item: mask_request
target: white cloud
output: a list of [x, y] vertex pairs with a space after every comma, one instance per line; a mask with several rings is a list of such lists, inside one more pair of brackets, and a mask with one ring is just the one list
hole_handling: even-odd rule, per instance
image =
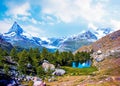
[[45, 33], [45, 31], [40, 28], [37, 27], [33, 25], [26, 25], [21, 27], [27, 32], [33, 36], [38, 37], [40, 37], [44, 35], [45, 36], [46, 36]]
[[7, 15], [11, 15], [15, 18], [18, 18], [18, 16], [30, 16], [31, 15], [29, 11], [30, 9], [30, 5], [27, 1], [26, 3], [20, 5], [13, 3], [9, 3], [7, 4], [8, 8], [8, 11], [6, 13]]
[[37, 24], [37, 19], [36, 21], [33, 17], [31, 20], [31, 21], [33, 24]]
[[16, 2], [9, 2], [6, 4], [8, 8], [8, 11], [6, 13], [7, 16], [11, 16], [12, 19], [21, 21], [25, 22], [27, 22], [25, 21], [30, 22], [34, 24], [40, 24], [40, 21], [37, 21], [31, 13], [30, 13], [32, 9], [30, 5], [31, 4], [33, 4], [29, 2], [21, 3], [17, 4]]
[[0, 33], [4, 33], [8, 32], [8, 31], [10, 28], [12, 24], [12, 23], [8, 21], [10, 20], [2, 20], [4, 21], [0, 21]]
[[85, 9], [83, 9], [83, 11], [81, 15], [87, 20], [91, 22], [99, 22], [104, 21], [102, 19], [106, 14], [106, 13], [103, 8], [101, 3], [97, 3], [95, 6], [91, 6]]
[[99, 27], [96, 27], [93, 23], [89, 23], [88, 26], [88, 28], [95, 30]]
[[[4, 20], [5, 21], [0, 21], [0, 32], [6, 32], [11, 26], [13, 22], [13, 20], [15, 20], [23, 24], [23, 28], [28, 31], [32, 34], [36, 35], [36, 33], [40, 33], [37, 35], [41, 35], [41, 34], [45, 36], [46, 34], [44, 33], [48, 32], [46, 33], [50, 34], [48, 29], [50, 28], [54, 28], [56, 29], [57, 25], [60, 26], [58, 23], [62, 22], [62, 24], [59, 24], [61, 25], [63, 24], [63, 29], [64, 28], [66, 28], [68, 24], [64, 27], [65, 24], [64, 23], [67, 23], [74, 24], [73, 26], [80, 30], [79, 25], [79, 23], [81, 27], [86, 29], [86, 26], [84, 25], [88, 25], [88, 28], [92, 28], [92, 29], [96, 30], [97, 27], [107, 27], [111, 26], [116, 30], [120, 28], [119, 5], [119, 2], [118, 5], [114, 1], [116, 0], [42, 0], [41, 0], [39, 4], [38, 1], [28, 0], [24, 2], [24, 3], [20, 1], [20, 3], [17, 3], [17, 1], [11, 1], [6, 4], [8, 9], [6, 13], [7, 15], [8, 18], [9, 16], [12, 20], [13, 18], [12, 23], [9, 21], [8, 22]], [[45, 31], [46, 29], [46, 32], [38, 26], [38, 25], [42, 25], [41, 27], [46, 28]], [[31, 24], [29, 26], [27, 25], [28, 26], [24, 25], [26, 24]], [[49, 25], [53, 25], [52, 27], [48, 27]], [[111, 5], [112, 1], [114, 2], [113, 5], [112, 4]], [[37, 10], [39, 12], [34, 12]], [[55, 23], [56, 25], [55, 27], [54, 27]], [[25, 22], [26, 23], [24, 24], [23, 22]], [[61, 29], [59, 28], [57, 28], [57, 29]], [[72, 26], [71, 28], [73, 28]], [[33, 6], [35, 7], [32, 7]], [[36, 27], [37, 26], [39, 27]]]
[[58, 18], [56, 19], [59, 19], [64, 22], [70, 22], [72, 20], [72, 16], [70, 15], [72, 15], [71, 10], [67, 9], [71, 7], [69, 1], [63, 0], [65, 1], [59, 0], [51, 0], [47, 1], [49, 0], [44, 0], [42, 6], [42, 10], [43, 14], [51, 14], [56, 17]]
[[73, 0], [75, 1], [69, 0], [48, 0], [50, 1], [46, 0], [43, 0], [42, 5], [42, 13], [45, 14], [51, 14], [56, 17], [58, 17], [56, 18], [66, 23], [72, 22], [73, 21], [77, 19], [83, 18], [88, 21], [91, 22], [99, 22], [103, 21], [103, 18], [106, 14], [106, 12], [104, 8], [103, 3], [97, 2], [96, 4], [92, 4], [92, 1], [94, 0]]
[[118, 30], [120, 30], [120, 21], [115, 20], [111, 20], [110, 22], [112, 26], [115, 31]]
[[[26, 16], [21, 16], [23, 17], [17, 17], [17, 21], [18, 20], [24, 21], [24, 23], [27, 19], [28, 20], [30, 19]], [[15, 19], [16, 19], [16, 18], [12, 18]]]

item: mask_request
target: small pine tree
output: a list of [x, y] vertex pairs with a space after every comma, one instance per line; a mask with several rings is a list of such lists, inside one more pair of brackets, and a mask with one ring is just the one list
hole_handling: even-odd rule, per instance
[[40, 66], [38, 66], [37, 68], [36, 66], [37, 74], [39, 77], [44, 77], [45, 75], [44, 69]]
[[8, 74], [9, 68], [10, 67], [6, 64], [4, 64], [4, 68], [5, 74]]
[[3, 50], [2, 55], [4, 56], [8, 56], [8, 54], [6, 50]]
[[46, 48], [43, 48], [42, 52], [41, 53], [41, 60], [47, 59], [46, 60], [50, 57], [48, 55], [49, 53]]
[[10, 57], [11, 56], [13, 60], [17, 61], [17, 59], [18, 61], [17, 54], [16, 48], [13, 48], [10, 53]]
[[3, 67], [4, 65], [3, 61], [4, 59], [0, 54], [0, 67]]
[[19, 54], [19, 59], [18, 64], [19, 64], [18, 68], [22, 74], [23, 73], [26, 74], [27, 72], [27, 64], [29, 60], [28, 59], [28, 52], [25, 50], [24, 50], [20, 53]]

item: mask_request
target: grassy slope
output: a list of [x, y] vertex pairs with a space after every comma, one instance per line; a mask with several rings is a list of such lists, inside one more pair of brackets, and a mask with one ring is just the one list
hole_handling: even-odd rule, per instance
[[96, 67], [84, 68], [74, 68], [65, 66], [61, 67], [65, 70], [66, 70], [66, 75], [87, 75], [91, 74], [95, 71], [97, 71], [97, 68]]
[[79, 69], [81, 68], [75, 68], [64, 66], [63, 65], [62, 69], [66, 70], [66, 74], [64, 76], [60, 76], [56, 78], [56, 81], [52, 82], [46, 82], [47, 84], [47, 86], [75, 86], [79, 84], [81, 82], [82, 82], [88, 78], [90, 74], [91, 74], [96, 71], [98, 70], [94, 67], [86, 68]]
[[[64, 66], [62, 66], [62, 69], [66, 70], [66, 74], [62, 76], [59, 76], [54, 79], [56, 80], [52, 82], [48, 82], [47, 80], [45, 81], [47, 85], [48, 86], [119, 86], [120, 82], [120, 80], [116, 80], [116, 78], [120, 78], [120, 67], [119, 62], [120, 64], [120, 58], [110, 58], [106, 59], [103, 61], [99, 63], [100, 70], [98, 72], [96, 67], [85, 68], [81, 69], [79, 68], [75, 68]], [[30, 86], [32, 86], [31, 84]]]
[[47, 85], [50, 86], [119, 86], [120, 84], [120, 58], [110, 57], [109, 57], [103, 61], [98, 63], [99, 65], [100, 70], [98, 72], [97, 69], [94, 67], [89, 68], [85, 68], [81, 69], [77, 68], [65, 67], [67, 66], [61, 67], [66, 70], [66, 74], [63, 76], [57, 77], [57, 80], [53, 82], [47, 82]]

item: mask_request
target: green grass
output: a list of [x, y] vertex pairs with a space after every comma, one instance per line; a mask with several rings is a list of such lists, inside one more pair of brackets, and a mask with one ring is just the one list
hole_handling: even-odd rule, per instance
[[89, 75], [93, 73], [93, 72], [98, 70], [97, 69], [96, 67], [82, 68], [74, 68], [66, 66], [61, 67], [66, 71], [66, 75]]

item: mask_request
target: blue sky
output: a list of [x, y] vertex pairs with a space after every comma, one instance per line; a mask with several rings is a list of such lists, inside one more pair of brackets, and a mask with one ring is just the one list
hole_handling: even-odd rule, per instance
[[2, 33], [7, 32], [14, 22], [15, 21], [26, 31], [31, 34], [35, 36], [46, 37], [59, 37], [68, 36], [72, 35], [77, 34], [84, 30], [94, 30], [100, 27], [110, 27], [115, 30], [116, 30], [120, 29], [120, 0], [1, 0], [0, 5], [0, 33]]

